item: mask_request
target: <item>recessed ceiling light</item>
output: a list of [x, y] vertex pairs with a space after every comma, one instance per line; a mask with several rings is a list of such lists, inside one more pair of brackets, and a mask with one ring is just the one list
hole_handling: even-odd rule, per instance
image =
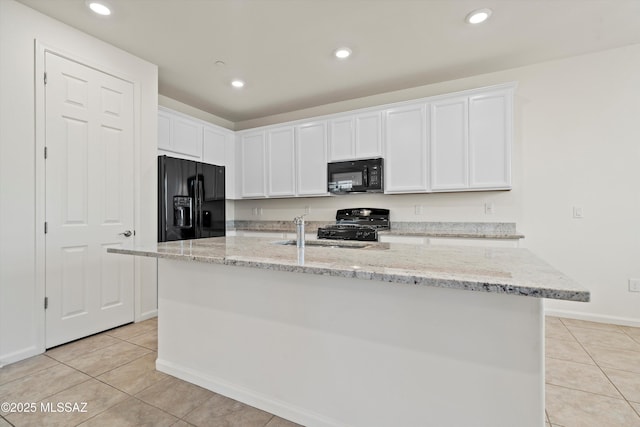
[[97, 1], [88, 1], [87, 4], [90, 9], [94, 12], [100, 15], [107, 16], [111, 14], [111, 9], [110, 11], [109, 7], [102, 3]]
[[466, 18], [466, 22], [473, 24], [478, 24], [483, 22], [487, 20], [492, 14], [492, 10], [487, 8], [475, 10], [468, 14]]
[[351, 49], [350, 49], [346, 47], [342, 47], [340, 48], [339, 48], [334, 51], [334, 55], [339, 59], [345, 59], [349, 57], [352, 53]]
[[234, 79], [231, 83], [232, 86], [236, 88], [240, 88], [244, 87], [245, 83], [243, 80], [238, 79]]

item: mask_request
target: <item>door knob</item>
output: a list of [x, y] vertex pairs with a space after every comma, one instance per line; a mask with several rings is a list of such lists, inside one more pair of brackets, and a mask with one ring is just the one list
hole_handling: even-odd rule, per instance
[[132, 231], [128, 230], [124, 231], [126, 232], [119, 233], [119, 235], [124, 235], [125, 237], [129, 237], [133, 235]]

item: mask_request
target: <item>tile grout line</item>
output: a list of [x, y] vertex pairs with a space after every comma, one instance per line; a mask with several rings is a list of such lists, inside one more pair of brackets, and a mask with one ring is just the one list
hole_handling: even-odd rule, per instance
[[[630, 402], [622, 391], [616, 385], [609, 377], [600, 365], [586, 348], [581, 341], [577, 338], [566, 324], [562, 321], [561, 317], [560, 320], [565, 327], [583, 349], [594, 362], [598, 368], [616, 390], [620, 394], [622, 398], [627, 404], [636, 414], [640, 419], [640, 414]], [[626, 333], [623, 334], [628, 336]]]

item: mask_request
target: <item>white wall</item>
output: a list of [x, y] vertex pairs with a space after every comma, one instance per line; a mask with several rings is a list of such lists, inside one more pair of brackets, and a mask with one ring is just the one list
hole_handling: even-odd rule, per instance
[[[43, 307], [44, 283], [37, 278], [38, 264], [36, 256], [40, 248], [42, 224], [36, 224], [36, 180], [37, 174], [34, 129], [34, 68], [34, 39], [53, 48], [68, 52], [88, 63], [121, 73], [134, 81], [137, 99], [136, 112], [139, 121], [136, 125], [138, 143], [136, 147], [136, 240], [140, 243], [153, 243], [156, 238], [156, 213], [157, 67], [43, 15], [12, 0], [0, 0], [0, 366], [44, 351], [44, 312]], [[136, 318], [141, 319], [155, 314], [157, 305], [155, 262], [136, 260]]]
[[[392, 221], [499, 221], [516, 222], [518, 230], [526, 235], [523, 245], [592, 291], [592, 303], [546, 301], [547, 312], [588, 319], [640, 325], [640, 293], [629, 293], [627, 279], [640, 277], [640, 125], [640, 44], [626, 47], [494, 73], [349, 101], [237, 124], [237, 129], [270, 124], [512, 81], [516, 81], [513, 163], [513, 190], [508, 192], [489, 192], [411, 195], [356, 195], [298, 199], [236, 201], [235, 219], [275, 220], [291, 219], [307, 206], [312, 208], [308, 220], [332, 221], [337, 208], [358, 207], [386, 207], [391, 209]], [[572, 219], [572, 206], [584, 208], [584, 219]], [[492, 216], [484, 213], [484, 202], [493, 202], [496, 212]], [[423, 215], [415, 216], [415, 204], [424, 206]], [[263, 208], [263, 216], [252, 216], [253, 207]]]

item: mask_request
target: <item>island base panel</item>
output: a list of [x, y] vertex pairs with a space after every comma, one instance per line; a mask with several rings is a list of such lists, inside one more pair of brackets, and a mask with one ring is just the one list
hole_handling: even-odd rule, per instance
[[307, 426], [475, 426], [544, 426], [544, 380], [542, 299], [402, 284], [164, 259], [159, 259], [159, 341], [157, 369], [224, 395]]

